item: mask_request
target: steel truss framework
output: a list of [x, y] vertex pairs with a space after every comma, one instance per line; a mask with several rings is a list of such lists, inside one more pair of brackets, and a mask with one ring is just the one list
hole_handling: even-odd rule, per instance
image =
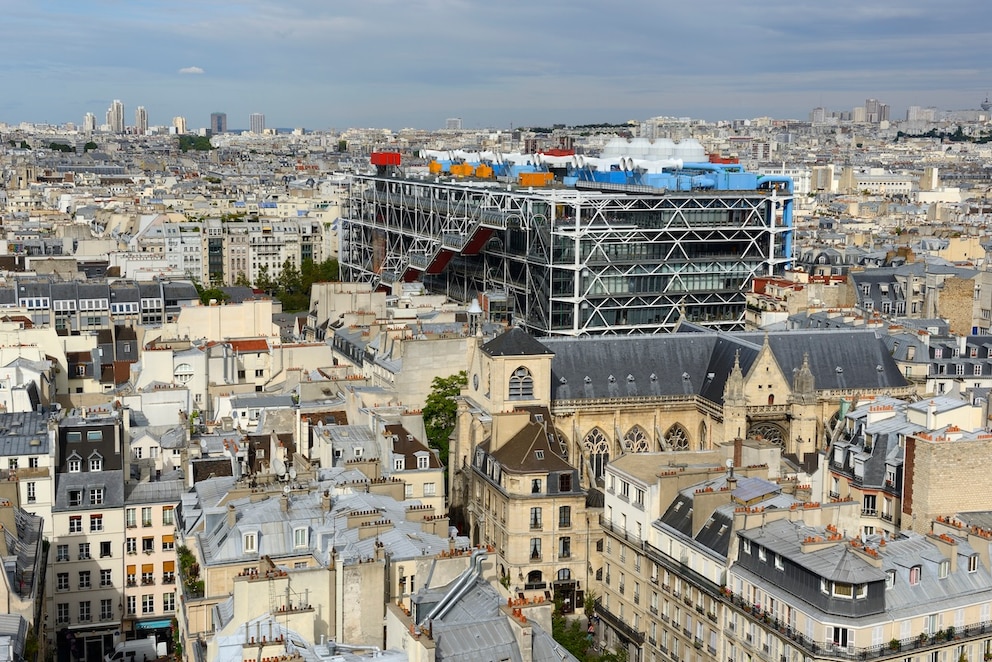
[[423, 280], [431, 289], [465, 301], [479, 292], [506, 292], [516, 318], [536, 334], [654, 333], [671, 330], [683, 316], [690, 321], [727, 330], [744, 327], [744, 291], [754, 275], [779, 273], [789, 260], [786, 249], [791, 228], [782, 223], [783, 211], [793, 203], [791, 197], [775, 190], [701, 192], [598, 191], [557, 188], [533, 190], [512, 187], [376, 176], [357, 177], [349, 194], [341, 240], [341, 262], [344, 278], [386, 285], [399, 281]]

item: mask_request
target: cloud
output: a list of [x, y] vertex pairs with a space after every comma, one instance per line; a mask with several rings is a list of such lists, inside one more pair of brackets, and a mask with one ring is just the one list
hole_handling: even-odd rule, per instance
[[204, 70], [202, 68], [195, 66], [191, 66], [189, 67], [185, 67], [178, 70], [178, 74], [191, 75], [199, 75], [204, 73]]

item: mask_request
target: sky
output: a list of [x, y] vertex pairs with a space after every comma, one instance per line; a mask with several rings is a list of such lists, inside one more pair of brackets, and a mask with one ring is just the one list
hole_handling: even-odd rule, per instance
[[451, 117], [460, 117], [466, 129], [620, 122], [664, 115], [714, 120], [761, 117], [806, 119], [813, 106], [846, 111], [872, 97], [890, 105], [893, 119], [903, 118], [910, 104], [948, 109], [974, 109], [992, 90], [989, 26], [992, 22], [990, 0], [831, 0], [822, 2], [719, 0], [693, 2], [664, 0], [323, 0], [32, 0], [28, 3], [2, 0], [4, 36], [0, 43], [0, 122], [81, 123], [86, 112], [95, 113], [99, 125], [114, 98], [125, 103], [125, 124], [134, 124], [134, 107], [146, 107], [150, 125], [167, 125], [180, 114], [192, 129], [208, 126], [211, 111], [227, 112], [229, 129], [249, 127], [249, 113], [265, 113], [267, 126], [319, 130], [365, 127], [438, 129]]

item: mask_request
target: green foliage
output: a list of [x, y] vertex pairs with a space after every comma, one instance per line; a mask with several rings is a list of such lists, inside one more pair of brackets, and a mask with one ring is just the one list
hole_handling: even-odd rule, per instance
[[434, 377], [431, 393], [427, 396], [423, 410], [423, 417], [429, 445], [434, 448], [438, 449], [441, 463], [447, 467], [449, 448], [449, 437], [454, 430], [457, 410], [456, 398], [467, 383], [467, 375], [464, 370], [456, 374], [448, 377]]
[[76, 148], [67, 144], [61, 143], [51, 142], [48, 148], [54, 151], [58, 151], [64, 153], [76, 153]]
[[[260, 267], [254, 287], [281, 301], [284, 312], [308, 311], [310, 303], [310, 291], [313, 283], [334, 281], [338, 279], [339, 268], [337, 260], [331, 259], [318, 263], [306, 258], [299, 269], [289, 260], [284, 262], [280, 271], [273, 279], [266, 266]], [[243, 279], [240, 273], [236, 284], [247, 284], [247, 278]]]
[[246, 275], [242, 270], [238, 274], [234, 282], [235, 285], [240, 286], [247, 287], [251, 287], [251, 284]]
[[210, 142], [210, 138], [206, 136], [181, 135], [179, 138], [179, 148], [183, 153], [191, 150], [198, 151], [208, 151], [214, 149]]
[[595, 605], [597, 594], [593, 590], [588, 590], [585, 594], [583, 605], [583, 612], [587, 618], [591, 618], [595, 612]]
[[26, 141], [22, 140], [20, 144], [20, 148], [23, 149], [31, 150], [32, 148], [31, 147]]
[[343, 153], [348, 151], [348, 144], [346, 140], [339, 140], [337, 146], [337, 152]]
[[84, 144], [84, 153], [85, 153], [89, 151], [98, 149], [98, 145], [94, 142], [93, 141], [89, 141]]
[[204, 305], [208, 305], [212, 299], [218, 302], [229, 300], [230, 296], [218, 288], [206, 288], [198, 282], [194, 280], [193, 283], [198, 293], [200, 300]]

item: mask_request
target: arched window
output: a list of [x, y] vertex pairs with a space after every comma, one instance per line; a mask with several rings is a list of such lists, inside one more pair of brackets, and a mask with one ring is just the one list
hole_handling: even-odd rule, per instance
[[758, 423], [750, 427], [748, 431], [748, 437], [753, 438], [761, 438], [778, 445], [782, 445], [784, 440], [783, 430], [778, 426], [772, 423]]
[[665, 439], [667, 447], [671, 450], [689, 450], [689, 436], [684, 427], [678, 424], [673, 424], [665, 434]]
[[769, 394], [767, 399], [767, 403], [769, 406], [774, 405], [774, 394]]
[[530, 371], [525, 367], [521, 366], [514, 370], [509, 380], [509, 388], [508, 399], [513, 400], [533, 399], [533, 378]]
[[624, 437], [624, 449], [629, 452], [645, 452], [649, 451], [649, 442], [646, 434], [640, 426], [635, 426], [628, 431]]
[[605, 472], [605, 466], [609, 462], [610, 454], [609, 443], [603, 432], [598, 428], [594, 428], [586, 437], [584, 441], [584, 447], [589, 456], [590, 463], [594, 480], [601, 480]]
[[530, 585], [543, 584], [543, 576], [541, 570], [533, 570], [528, 573], [527, 578], [527, 584]]
[[565, 581], [571, 579], [571, 574], [570, 569], [566, 568], [558, 570], [557, 577], [558, 581]]
[[174, 376], [177, 383], [184, 384], [190, 381], [194, 375], [194, 371], [192, 367], [189, 363], [181, 363], [175, 368]]

